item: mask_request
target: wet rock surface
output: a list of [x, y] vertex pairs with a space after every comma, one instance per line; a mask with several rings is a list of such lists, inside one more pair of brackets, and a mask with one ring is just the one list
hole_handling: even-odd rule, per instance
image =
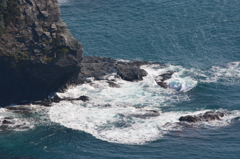
[[10, 117], [6, 117], [2, 119], [0, 119], [0, 131], [5, 131], [14, 130], [18, 129], [16, 130], [26, 130], [30, 129], [30, 125], [29, 127], [28, 122], [23, 119], [21, 119]]
[[121, 86], [111, 81], [106, 82], [109, 84], [109, 87], [117, 88], [121, 88], [119, 87]]
[[[124, 80], [133, 82], [142, 80], [147, 74], [146, 70], [141, 69], [140, 66], [153, 63], [137, 61], [121, 61], [108, 58], [96, 57], [82, 57], [83, 49], [82, 44], [74, 38], [69, 31], [66, 24], [60, 19], [60, 9], [56, 0], [16, 0], [20, 12], [14, 17], [17, 21], [16, 23], [12, 22], [5, 28], [3, 33], [0, 38], [0, 97], [0, 106], [7, 106], [11, 104], [25, 104], [36, 101], [32, 103], [50, 106], [52, 102], [58, 102], [62, 99], [47, 99], [49, 94], [56, 92], [63, 91], [70, 85], [75, 85], [85, 83], [90, 76], [95, 80], [107, 80], [110, 87], [120, 88], [120, 86], [104, 76], [111, 74], [115, 74], [115, 76]], [[67, 100], [78, 100], [76, 99], [64, 99]]]
[[[97, 57], [91, 57], [83, 56], [81, 64], [82, 66], [81, 71], [78, 75], [78, 83], [82, 83], [86, 82], [88, 77], [92, 77], [96, 80], [106, 80], [104, 76], [115, 73], [117, 77], [121, 78], [124, 80], [133, 82], [134, 81], [139, 81], [143, 79], [143, 77], [147, 75], [146, 71], [140, 68], [140, 66], [149, 64], [153, 64], [149, 62], [133, 61], [121, 61], [109, 58]], [[114, 84], [110, 82], [109, 82], [112, 87]], [[161, 65], [163, 64], [158, 64]]]
[[141, 110], [137, 113], [134, 113], [126, 115], [129, 117], [132, 117], [144, 119], [155, 117], [160, 116], [160, 113], [158, 111], [154, 110]]
[[175, 72], [171, 71], [169, 71], [156, 77], [155, 78], [156, 83], [160, 86], [166, 89], [167, 87], [168, 89], [168, 86], [166, 82], [163, 82], [171, 78], [172, 76]]
[[221, 120], [221, 118], [227, 115], [227, 113], [221, 112], [214, 112], [208, 111], [210, 112], [206, 112], [203, 114], [195, 115], [191, 115], [183, 116], [179, 118], [179, 121], [193, 123], [204, 121], [208, 122], [211, 121], [217, 120]]
[[81, 96], [77, 98], [71, 98], [69, 97], [65, 98], [61, 98], [57, 95], [54, 96], [54, 97], [39, 101], [34, 101], [27, 104], [34, 104], [38, 105], [47, 106], [47, 107], [52, 106], [53, 103], [58, 103], [62, 101], [73, 101], [80, 100], [84, 102], [89, 101], [89, 97], [87, 96]]

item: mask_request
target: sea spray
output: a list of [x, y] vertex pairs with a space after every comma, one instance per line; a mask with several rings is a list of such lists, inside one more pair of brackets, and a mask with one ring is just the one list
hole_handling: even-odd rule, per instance
[[[61, 97], [70, 97], [75, 98], [81, 95], [85, 95], [89, 96], [90, 100], [89, 102], [76, 101], [69, 102], [65, 101], [53, 105], [50, 109], [49, 113], [51, 121], [58, 123], [68, 128], [83, 131], [92, 135], [99, 139], [110, 142], [125, 144], [143, 144], [160, 139], [166, 134], [173, 131], [181, 131], [185, 126], [179, 122], [179, 117], [186, 115], [195, 115], [206, 112], [211, 110], [189, 111], [178, 111], [162, 112], [162, 108], [168, 106], [173, 106], [178, 103], [191, 100], [187, 93], [197, 85], [197, 81], [187, 75], [191, 74], [188, 70], [180, 66], [172, 66], [162, 67], [158, 65], [145, 65], [140, 68], [147, 70], [148, 74], [142, 81], [136, 82], [128, 82], [118, 78], [113, 79], [120, 87], [116, 88], [109, 87], [107, 80], [114, 78], [114, 74], [112, 74], [105, 76], [105, 80], [94, 80], [94, 78], [89, 79], [91, 82], [69, 88], [65, 93], [56, 93]], [[204, 122], [194, 124], [197, 127], [216, 127], [229, 125], [232, 119], [239, 115], [235, 112], [224, 118], [220, 121]], [[154, 78], [167, 71], [174, 71], [177, 73], [171, 78], [167, 82], [170, 88], [166, 89], [162, 88], [155, 82]], [[179, 88], [175, 87], [178, 84]], [[175, 83], [175, 86], [171, 85]]]

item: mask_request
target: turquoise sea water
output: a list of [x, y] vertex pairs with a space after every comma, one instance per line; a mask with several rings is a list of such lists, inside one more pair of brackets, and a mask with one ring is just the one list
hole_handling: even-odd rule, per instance
[[[157, 62], [168, 64], [167, 68], [157, 68], [153, 66], [147, 66], [143, 68], [150, 74], [143, 82], [135, 83], [130, 83], [119, 81], [121, 88], [106, 88], [105, 83], [95, 82], [95, 86], [85, 85], [71, 88], [65, 93], [59, 93], [60, 96], [76, 96], [84, 94], [90, 96], [91, 102], [87, 104], [79, 102], [64, 102], [55, 105], [51, 108], [45, 108], [37, 106], [31, 106], [32, 113], [25, 113], [0, 110], [0, 117], [13, 117], [26, 127], [24, 131], [8, 129], [0, 132], [0, 158], [109, 158], [222, 158], [237, 159], [240, 155], [240, 59], [240, 0], [201, 0], [197, 1], [183, 0], [179, 1], [161, 0], [133, 0], [129, 1], [119, 0], [62, 0], [60, 4], [62, 13], [62, 19], [67, 23], [72, 35], [84, 45], [84, 56], [98, 56], [114, 58], [124, 60], [137, 60]], [[214, 111], [223, 111], [230, 114], [221, 121], [214, 122], [182, 125], [178, 123], [178, 118], [183, 115], [202, 113], [209, 110]], [[167, 84], [178, 87], [179, 92], [172, 89], [165, 90], [153, 84], [152, 76], [168, 70], [179, 71], [176, 77]], [[130, 117], [131, 113], [142, 113], [135, 110], [134, 106], [140, 106], [147, 110], [152, 109], [160, 111], [160, 117], [145, 119]], [[111, 104], [112, 108], [103, 108], [98, 105]]]

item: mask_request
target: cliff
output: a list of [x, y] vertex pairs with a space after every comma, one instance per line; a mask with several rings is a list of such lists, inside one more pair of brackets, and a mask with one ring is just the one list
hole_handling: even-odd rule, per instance
[[69, 85], [90, 82], [87, 77], [91, 77], [97, 80], [108, 80], [109, 87], [119, 87], [115, 82], [104, 77], [109, 74], [115, 74], [116, 78], [120, 78], [127, 81], [138, 81], [143, 79], [148, 73], [139, 67], [149, 63], [140, 61], [124, 62], [108, 58], [92, 57], [82, 57], [83, 50], [82, 46], [77, 40], [73, 38], [68, 29], [66, 24], [60, 19], [60, 12], [57, 0], [1, 0], [0, 5], [0, 106], [6, 106], [12, 104], [26, 104], [31, 102], [46, 105], [52, 102], [61, 101], [58, 97], [47, 99], [50, 94], [55, 92], [64, 90]]
[[0, 106], [8, 105], [12, 103], [20, 103], [24, 100], [30, 101], [33, 100], [39, 100], [47, 97], [52, 92], [54, 92], [77, 80], [78, 74], [81, 69], [82, 51], [83, 53], [82, 45], [72, 36], [67, 28], [67, 26], [60, 18], [60, 11], [57, 0], [1, 0], [0, 5], [0, 89]]

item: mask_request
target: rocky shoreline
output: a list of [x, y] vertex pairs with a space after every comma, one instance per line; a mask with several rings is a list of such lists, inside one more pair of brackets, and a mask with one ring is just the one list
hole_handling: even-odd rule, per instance
[[[57, 0], [3, 0], [0, 4], [0, 77], [0, 106], [3, 107], [13, 104], [24, 105], [33, 104], [37, 105], [50, 106], [54, 103], [58, 103], [62, 101], [71, 101], [80, 100], [84, 102], [90, 101], [89, 97], [83, 95], [77, 98], [61, 98], [56, 95], [49, 97], [49, 95], [58, 92], [63, 92], [71, 85], [75, 85], [92, 82], [89, 78], [96, 80], [103, 80], [107, 81], [109, 87], [119, 88], [120, 87], [115, 81], [116, 78], [131, 82], [143, 81], [143, 77], [147, 76], [147, 72], [140, 67], [143, 65], [155, 64], [164, 67], [164, 64], [139, 61], [129, 61], [117, 60], [109, 58], [99, 57], [91, 57], [83, 56], [83, 46], [71, 34], [66, 25], [60, 18], [60, 10]], [[227, 114], [219, 112], [208, 112], [195, 116], [183, 116], [179, 118], [179, 122], [186, 122], [193, 123], [203, 121], [219, 120]], [[168, 71], [155, 77], [155, 81], [160, 87], [169, 88], [165, 81], [170, 79], [175, 72]], [[159, 112], [155, 110], [141, 110], [139, 114], [130, 114], [130, 116], [140, 118], [147, 118], [159, 116]], [[29, 110], [16, 107], [6, 107], [6, 109], [14, 111], [22, 111], [26, 112]], [[14, 123], [9, 119], [3, 119], [1, 122], [3, 126]], [[115, 79], [106, 79], [107, 75], [115, 73]], [[2, 17], [8, 17], [6, 20]], [[16, 12], [9, 12], [13, 10]], [[140, 110], [142, 108], [135, 108]]]
[[[76, 78], [74, 81], [66, 82], [66, 84], [59, 89], [58, 90], [59, 92], [63, 92], [69, 87], [67, 86], [82, 84], [86, 83], [90, 83], [92, 82], [88, 79], [91, 78], [98, 81], [102, 80], [106, 80], [109, 85], [109, 87], [113, 87], [117, 88], [121, 87], [119, 85], [115, 83], [115, 79], [106, 79], [106, 76], [110, 74], [115, 73], [115, 78], [118, 79], [118, 78], [127, 81], [131, 82], [135, 82], [143, 80], [143, 77], [147, 75], [146, 71], [140, 68], [143, 65], [148, 65], [155, 64], [160, 66], [164, 66], [164, 64], [138, 61], [122, 61], [109, 58], [99, 57], [91, 57], [83, 56], [81, 64], [81, 68], [77, 76], [76, 74]], [[57, 103], [63, 100], [77, 100], [88, 101], [89, 99], [90, 98], [83, 96], [78, 97], [80, 98], [68, 99], [62, 99], [60, 98], [56, 95], [52, 96], [54, 97], [49, 98], [45, 98], [38, 100], [25, 99], [21, 101], [13, 103], [16, 104], [23, 105], [32, 104], [36, 104], [46, 106], [50, 106], [53, 102]], [[171, 77], [167, 78], [166, 79], [166, 74], [158, 75], [158, 79], [162, 78], [163, 82]], [[164, 88], [167, 88], [167, 86], [164, 87], [160, 84], [158, 85]]]
[[[57, 0], [3, 0], [0, 4], [0, 17], [13, 17], [10, 19], [0, 19], [2, 24], [0, 37], [0, 106], [4, 107], [13, 104], [17, 104], [28, 103], [34, 101], [46, 101], [49, 95], [55, 92], [64, 91], [70, 85], [75, 85], [87, 82], [87, 78], [92, 77], [96, 80], [102, 80], [104, 76], [110, 73], [116, 72], [118, 77], [128, 81], [139, 81], [148, 73], [139, 67], [142, 65], [151, 63], [136, 61], [121, 61], [108, 58], [96, 57], [83, 57], [83, 46], [71, 34], [66, 25], [60, 18], [60, 10]], [[112, 81], [108, 81], [110, 87], [120, 87]], [[7, 12], [12, 9], [18, 12]]]

